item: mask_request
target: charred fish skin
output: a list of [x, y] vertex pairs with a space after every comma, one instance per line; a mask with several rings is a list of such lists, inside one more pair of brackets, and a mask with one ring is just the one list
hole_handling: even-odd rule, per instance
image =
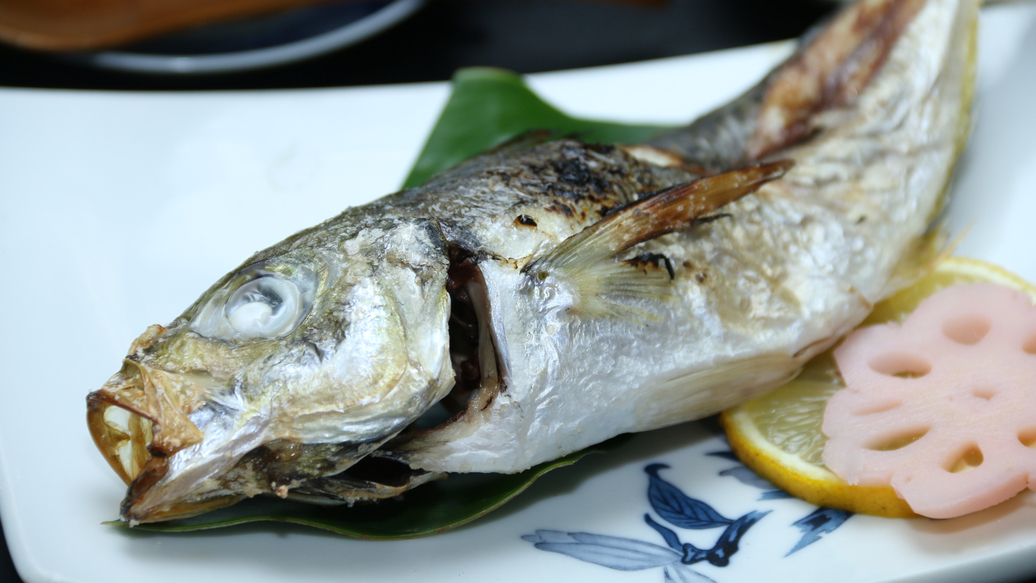
[[[752, 397], [792, 377], [804, 362], [861, 322], [874, 304], [904, 283], [896, 268], [911, 263], [916, 247], [939, 210], [956, 159], [963, 146], [971, 100], [977, 2], [863, 2], [846, 10], [761, 86], [683, 130], [651, 142], [681, 154], [687, 162], [714, 171], [717, 165], [743, 163], [761, 155], [794, 161], [785, 175], [721, 209], [726, 218], [644, 242], [636, 252], [665, 257], [674, 270], [671, 301], [632, 298], [625, 303], [656, 316], [638, 328], [629, 318], [580, 318], [577, 313], [586, 301], [559, 277], [554, 285], [531, 286], [522, 273], [498, 261], [481, 264], [504, 388], [487, 408], [467, 411], [465, 419], [429, 434], [402, 438], [384, 448], [414, 467], [443, 472], [520, 470], [623, 432], [641, 431], [702, 417]], [[482, 241], [503, 240], [499, 220], [483, 222]], [[846, 56], [832, 64], [824, 59], [832, 53]]]
[[[351, 210], [266, 249], [220, 280], [168, 327], [153, 326], [133, 344], [120, 372], [88, 398], [88, 421], [96, 444], [130, 487], [121, 513], [131, 524], [192, 515], [263, 493], [327, 503], [385, 498], [448, 472], [517, 472], [624, 432], [641, 431], [702, 417], [775, 387], [864, 318], [874, 303], [902, 283], [896, 267], [909, 263], [939, 206], [967, 127], [978, 2], [970, 0], [867, 0], [847, 9], [755, 89], [692, 125], [645, 145], [607, 146], [530, 134], [442, 173], [424, 185]], [[416, 429], [415, 422], [438, 402], [453, 416], [434, 426]]]

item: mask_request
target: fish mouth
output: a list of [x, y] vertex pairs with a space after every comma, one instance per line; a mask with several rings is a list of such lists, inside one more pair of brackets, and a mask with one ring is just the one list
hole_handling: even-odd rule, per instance
[[[97, 447], [111, 467], [130, 488], [120, 507], [120, 514], [132, 524], [168, 520], [196, 515], [230, 505], [240, 500], [240, 496], [210, 498], [193, 502], [186, 502], [144, 513], [135, 510], [145, 496], [168, 472], [168, 457], [154, 451], [156, 422], [139, 409], [139, 404], [123, 398], [119, 392], [113, 393], [103, 389], [88, 395], [88, 426]], [[132, 392], [134, 388], [130, 386], [122, 392]]]
[[[156, 504], [148, 499], [158, 484], [169, 474], [169, 460], [176, 452], [201, 442], [202, 434], [183, 412], [180, 393], [169, 386], [172, 375], [163, 371], [155, 371], [138, 362], [131, 351], [120, 371], [99, 390], [87, 395], [87, 423], [95, 444], [111, 467], [130, 488], [121, 506], [121, 515], [132, 524], [173, 519], [196, 515], [233, 504], [245, 496], [239, 494], [209, 496], [199, 499]], [[190, 384], [177, 381], [178, 388]]]
[[[132, 349], [120, 371], [108, 380], [103, 387], [87, 396], [88, 407], [87, 422], [96, 445], [119, 476], [128, 484], [135, 479], [154, 456], [168, 457], [185, 448], [201, 442], [204, 435], [185, 413], [195, 408], [200, 395], [214, 381], [206, 375], [182, 375], [153, 369], [141, 363]], [[150, 344], [157, 335], [147, 333], [133, 345], [138, 346], [142, 339]]]
[[153, 421], [118, 403], [114, 395], [103, 391], [96, 391], [87, 397], [88, 410], [87, 417], [88, 426], [96, 446], [112, 468], [127, 485], [137, 477], [152, 457], [149, 448], [153, 440]]
[[195, 500], [182, 500], [171, 503], [164, 503], [160, 488], [156, 488], [169, 473], [169, 459], [162, 456], [153, 456], [145, 464], [130, 484], [129, 491], [120, 506], [120, 515], [132, 526], [142, 523], [166, 521], [194, 516], [232, 505], [245, 498], [245, 494], [233, 493], [210, 496]]
[[210, 423], [204, 437], [187, 415], [213, 405], [197, 395], [213, 390], [220, 381], [199, 373], [171, 373], [142, 364], [131, 351], [120, 370], [103, 387], [87, 396], [87, 423], [95, 444], [108, 463], [129, 487], [120, 507], [120, 515], [130, 526], [190, 517], [229, 506], [253, 496], [273, 496], [322, 505], [365, 502], [394, 497], [422, 484], [443, 477], [442, 473], [413, 469], [402, 462], [377, 455], [377, 449], [396, 434], [359, 442], [306, 444], [285, 439], [269, 439], [265, 427], [255, 418], [244, 420], [241, 429], [224, 434], [212, 433]]
[[141, 362], [143, 353], [168, 331], [164, 326], [152, 325], [132, 343], [120, 371], [111, 377], [101, 388], [87, 396], [87, 424], [96, 445], [116, 473], [128, 484], [135, 480], [154, 456], [168, 457], [185, 448], [202, 441], [203, 434], [186, 414], [197, 406], [205, 389], [216, 381], [207, 375], [185, 376], [151, 368]]

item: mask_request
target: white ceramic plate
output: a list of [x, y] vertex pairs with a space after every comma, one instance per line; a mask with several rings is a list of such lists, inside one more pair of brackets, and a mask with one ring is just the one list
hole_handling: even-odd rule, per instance
[[[85, 396], [115, 371], [130, 342], [149, 324], [169, 322], [212, 282], [254, 251], [342, 210], [391, 191], [401, 182], [448, 93], [445, 84], [411, 86], [282, 92], [162, 94], [0, 90], [0, 306], [4, 312], [0, 344], [0, 516], [17, 568], [27, 582], [120, 583], [323, 581], [534, 581], [587, 580], [629, 583], [711, 579], [721, 583], [760, 581], [994, 581], [1036, 575], [1036, 496], [1025, 495], [982, 513], [951, 521], [889, 520], [854, 515], [835, 529], [839, 516], [811, 515], [815, 508], [796, 500], [770, 498], [733, 460], [713, 454], [726, 446], [696, 423], [642, 435], [615, 454], [594, 456], [544, 478], [512, 504], [466, 528], [431, 538], [399, 542], [365, 542], [285, 525], [261, 525], [181, 535], [128, 531], [99, 524], [114, 517], [125, 488], [93, 447], [85, 426]], [[953, 226], [972, 228], [959, 253], [992, 260], [1036, 282], [1033, 218], [1036, 214], [1036, 107], [1036, 6], [1004, 6], [984, 13], [977, 125], [954, 189]], [[657, 62], [536, 76], [532, 84], [545, 96], [576, 115], [677, 123], [738, 93], [789, 51], [788, 43]], [[768, 512], [745, 532], [727, 567], [716, 557], [680, 567], [686, 543], [710, 550], [726, 526], [693, 531], [674, 509], [651, 505], [646, 467], [660, 462], [671, 468], [652, 471], [683, 493], [730, 519]], [[675, 552], [644, 516], [672, 532]], [[810, 533], [820, 539], [789, 554]], [[684, 515], [698, 507], [684, 499]]]

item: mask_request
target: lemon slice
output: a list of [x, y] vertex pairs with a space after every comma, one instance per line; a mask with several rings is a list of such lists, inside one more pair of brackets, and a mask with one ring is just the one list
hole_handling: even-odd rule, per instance
[[[908, 517], [917, 516], [891, 487], [865, 487], [849, 485], [826, 468], [821, 458], [826, 439], [821, 430], [825, 406], [829, 397], [842, 386], [832, 354], [829, 350], [809, 362], [797, 378], [766, 395], [723, 412], [720, 418], [733, 451], [745, 465], [787, 492], [814, 505], [886, 517]], [[1026, 291], [1036, 300], [1036, 287], [1001, 268], [981, 261], [950, 257], [923, 279], [876, 305], [874, 310], [861, 326], [903, 321], [923, 299], [948, 286], [960, 283], [991, 282]]]

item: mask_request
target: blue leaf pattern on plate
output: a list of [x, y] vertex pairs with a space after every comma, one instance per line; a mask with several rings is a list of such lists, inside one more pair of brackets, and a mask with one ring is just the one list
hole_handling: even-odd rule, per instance
[[732, 451], [728, 450], [721, 450], [707, 453], [706, 456], [717, 457], [740, 463], [740, 461], [737, 457]]
[[[530, 535], [523, 535], [522, 539], [532, 543], [537, 549], [559, 553], [587, 562], [622, 571], [631, 571], [662, 567], [665, 581], [669, 583], [717, 583], [712, 579], [688, 566], [705, 561], [715, 567], [727, 567], [739, 549], [740, 541], [752, 526], [772, 511], [753, 510], [734, 520], [725, 517], [704, 501], [689, 496], [678, 487], [662, 478], [659, 473], [670, 466], [660, 463], [652, 463], [643, 468], [649, 479], [647, 494], [649, 504], [661, 519], [678, 529], [700, 530], [724, 528], [712, 548], [704, 549], [682, 542], [677, 531], [656, 520], [649, 514], [643, 514], [645, 522], [661, 536], [667, 547], [635, 539], [582, 532], [569, 532], [541, 529]], [[803, 534], [787, 556], [805, 548], [842, 525], [853, 513], [818, 507], [808, 515], [793, 523]], [[783, 499], [790, 496], [739, 463], [734, 467], [720, 471], [718, 475], [734, 477], [741, 484], [764, 490], [759, 501]], [[704, 455], [737, 461], [730, 451], [715, 451]]]
[[533, 543], [536, 548], [564, 554], [588, 562], [619, 570], [630, 571], [662, 566], [680, 562], [682, 554], [667, 548], [633, 539], [578, 532], [568, 533], [550, 530], [537, 530], [535, 534], [522, 536], [522, 539]]
[[763, 478], [747, 467], [740, 464], [732, 468], [719, 472], [719, 476], [732, 476], [740, 482], [766, 491], [761, 495], [760, 500], [764, 500], [790, 498], [791, 496], [782, 490], [777, 489], [771, 482]]
[[749, 528], [769, 513], [770, 511], [761, 512], [753, 511], [738, 519], [725, 530], [714, 547], [710, 551], [707, 558], [710, 563], [716, 566], [723, 567], [728, 565], [732, 556], [737, 552], [741, 537], [747, 532]]
[[772, 490], [764, 492], [760, 495], [759, 501], [793, 498], [794, 497], [782, 490]]
[[[684, 553], [684, 545], [679, 539], [678, 535], [673, 531], [659, 524], [652, 519], [648, 513], [644, 515], [645, 522], [659, 533], [670, 547], [672, 549], [679, 552]], [[694, 546], [687, 545], [693, 550]]]
[[679, 489], [659, 477], [658, 472], [670, 466], [663, 464], [651, 464], [643, 470], [650, 476], [648, 498], [652, 507], [662, 518], [679, 527], [690, 529], [707, 529], [730, 525], [733, 521], [722, 516], [707, 504], [687, 496]]
[[740, 539], [750, 527], [769, 512], [757, 512], [753, 511], [730, 524], [711, 549], [700, 549], [688, 543], [681, 543], [676, 533], [653, 520], [649, 515], [645, 514], [645, 522], [657, 531], [666, 541], [670, 548], [682, 552], [681, 563], [686, 564], [691, 564], [703, 561], [707, 561], [717, 567], [723, 567], [729, 564], [730, 557], [737, 552]]
[[844, 523], [853, 513], [848, 511], [821, 507], [805, 517], [792, 524], [797, 527], [804, 533], [798, 543], [785, 556], [790, 555], [817, 541], [825, 534], [832, 532]]
[[667, 566], [664, 571], [664, 579], [665, 583], [716, 583], [714, 580], [700, 573], [681, 564], [671, 566]]
[[[820, 539], [825, 534], [833, 531], [843, 524], [853, 513], [848, 511], [818, 507], [815, 511], [792, 524], [804, 532], [797, 544], [785, 556], [790, 555]], [[719, 476], [733, 476], [741, 483], [766, 490], [760, 497], [759, 501], [789, 498], [793, 498], [790, 494], [775, 488], [771, 482], [759, 476], [749, 468], [739, 463], [737, 466], [720, 471]], [[711, 456], [738, 461], [733, 452], [718, 451], [707, 454]]]
[[733, 477], [742, 483], [751, 486], [764, 490], [775, 490], [773, 484], [761, 477], [750, 469], [741, 465], [718, 472], [720, 476], [729, 476]]

